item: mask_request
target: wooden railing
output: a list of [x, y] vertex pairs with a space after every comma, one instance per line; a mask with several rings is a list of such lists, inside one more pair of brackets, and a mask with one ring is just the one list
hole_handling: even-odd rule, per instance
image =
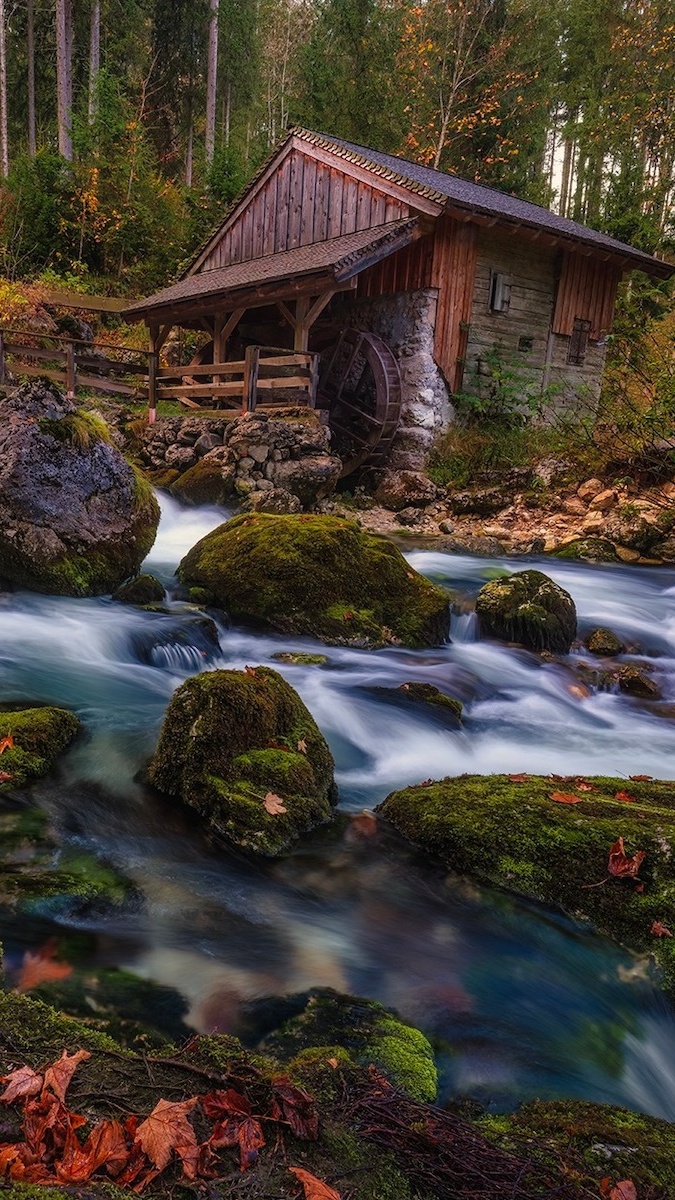
[[228, 401], [240, 401], [239, 407], [245, 412], [255, 411], [259, 400], [266, 407], [290, 403], [285, 393], [301, 391], [302, 395], [301, 403], [312, 407], [316, 406], [319, 355], [274, 347], [250, 346], [246, 350], [244, 359], [239, 361], [172, 367], [156, 367], [149, 391], [150, 409], [161, 399], [177, 399], [188, 407], [198, 409], [204, 399], [217, 407]]
[[[0, 330], [0, 386], [6, 385], [8, 372], [20, 377], [46, 377], [62, 385], [69, 397], [74, 397], [77, 387], [123, 396], [132, 397], [147, 390], [148, 378], [148, 352], [109, 343], [92, 343], [66, 337], [36, 334], [12, 329]], [[125, 356], [114, 358], [113, 354]]]
[[272, 347], [250, 346], [241, 361], [170, 367], [159, 366], [157, 353], [106, 343], [90, 343], [71, 338], [4, 329], [0, 333], [0, 386], [6, 386], [9, 372], [18, 377], [47, 377], [61, 385], [69, 397], [74, 397], [77, 387], [128, 397], [147, 398], [150, 423], [154, 422], [158, 401], [174, 399], [191, 409], [198, 410], [206, 403], [216, 407], [229, 407], [237, 412], [253, 412], [260, 402], [266, 408], [291, 403], [288, 393], [301, 393], [300, 404], [316, 407], [319, 355]]

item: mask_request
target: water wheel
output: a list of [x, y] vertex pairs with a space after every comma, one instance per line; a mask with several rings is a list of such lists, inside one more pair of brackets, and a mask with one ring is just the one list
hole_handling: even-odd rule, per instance
[[348, 328], [341, 333], [337, 343], [322, 354], [319, 381], [319, 407], [329, 410], [329, 425], [332, 437], [332, 449], [343, 461], [342, 478], [361, 467], [380, 465], [388, 456], [399, 424], [401, 409], [401, 384], [398, 364], [389, 346], [376, 335]]

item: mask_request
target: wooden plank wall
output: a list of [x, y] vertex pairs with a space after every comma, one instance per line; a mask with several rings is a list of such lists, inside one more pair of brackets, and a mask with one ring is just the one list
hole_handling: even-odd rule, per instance
[[443, 217], [437, 221], [434, 239], [434, 250], [431, 282], [439, 291], [435, 326], [434, 357], [452, 391], [461, 389], [462, 367], [468, 333], [468, 324], [472, 309], [477, 256], [477, 226]]
[[611, 263], [604, 263], [595, 258], [568, 251], [563, 253], [562, 269], [558, 285], [552, 332], [565, 336], [571, 336], [575, 318], [591, 321], [590, 339], [596, 341], [611, 330], [618, 284], [621, 277], [621, 271]]
[[249, 200], [246, 206], [214, 247], [199, 271], [204, 271], [373, 227], [410, 216], [409, 206], [374, 187], [351, 178], [346, 172], [325, 165], [293, 148], [269, 178]]
[[432, 286], [434, 242], [433, 234], [418, 240], [398, 251], [362, 273], [358, 278], [358, 296], [365, 297], [385, 295], [403, 291], [413, 291]]

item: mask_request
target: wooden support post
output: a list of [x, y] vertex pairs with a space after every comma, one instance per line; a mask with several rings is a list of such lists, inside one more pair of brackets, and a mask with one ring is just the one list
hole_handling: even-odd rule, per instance
[[257, 400], [257, 388], [259, 369], [260, 347], [256, 346], [248, 346], [245, 352], [243, 384], [243, 396], [242, 413], [255, 411]]
[[5, 342], [4, 333], [0, 332], [0, 386], [4, 386], [6, 379], [6, 367]]
[[66, 345], [66, 386], [67, 398], [71, 399], [75, 399], [76, 385], [76, 373], [75, 346], [72, 341], [68, 341]]
[[296, 302], [294, 334], [294, 349], [297, 351], [307, 351], [308, 347], [309, 323], [307, 319], [310, 307], [310, 298], [306, 296], [299, 296]]
[[320, 355], [315, 353], [311, 355], [309, 369], [309, 375], [310, 381], [308, 395], [311, 409], [316, 407], [318, 393], [319, 371], [319, 367]]
[[[148, 383], [148, 422], [151, 426], [156, 421], [157, 387], [157, 374], [159, 359], [158, 345], [162, 336], [163, 330], [157, 325], [151, 325], [149, 331]], [[167, 340], [165, 335], [163, 341]]]

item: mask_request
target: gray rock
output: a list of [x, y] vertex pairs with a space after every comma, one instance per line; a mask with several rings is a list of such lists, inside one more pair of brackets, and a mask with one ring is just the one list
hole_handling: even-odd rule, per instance
[[290, 459], [277, 465], [273, 478], [274, 488], [280, 488], [298, 497], [303, 507], [311, 507], [318, 501], [332, 494], [340, 476], [342, 465], [338, 458], [325, 455], [307, 456], [297, 460]]
[[393, 511], [399, 511], [410, 506], [420, 506], [431, 502], [437, 498], [437, 488], [427, 476], [420, 472], [401, 470], [386, 470], [379, 482], [374, 498], [377, 503]]
[[477, 594], [476, 609], [483, 632], [489, 636], [508, 642], [518, 642], [536, 651], [548, 650], [554, 653], [564, 654], [568, 652], [576, 635], [577, 620], [575, 604], [569, 593], [544, 574], [535, 570], [526, 570], [485, 584]]

